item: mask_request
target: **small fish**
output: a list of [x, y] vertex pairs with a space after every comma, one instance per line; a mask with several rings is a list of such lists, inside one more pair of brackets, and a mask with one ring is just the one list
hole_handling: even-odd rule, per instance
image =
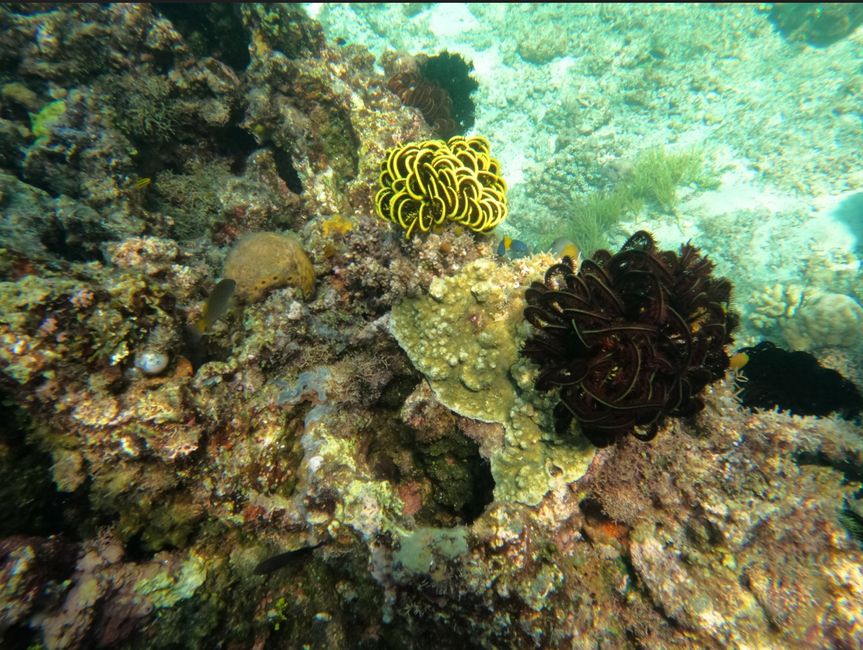
[[230, 300], [234, 293], [236, 286], [235, 280], [228, 278], [224, 278], [214, 288], [208, 299], [203, 311], [201, 318], [195, 323], [195, 329], [202, 335], [219, 319], [228, 311]]
[[265, 575], [308, 558], [314, 550], [321, 546], [325, 543], [323, 541], [313, 545], [296, 549], [281, 553], [264, 560], [257, 565], [253, 572], [256, 575]]
[[497, 250], [497, 256], [514, 260], [526, 257], [530, 255], [529, 247], [522, 240], [514, 240], [508, 236], [504, 235], [499, 244]]
[[550, 246], [549, 251], [559, 258], [567, 256], [574, 260], [577, 260], [579, 255], [579, 250], [575, 243], [565, 237], [558, 237]]
[[134, 187], [139, 190], [145, 189], [151, 185], [152, 181], [151, 177], [141, 177], [134, 183]]
[[730, 357], [729, 362], [729, 366], [731, 370], [737, 371], [743, 368], [749, 361], [749, 355], [745, 352], [738, 352]]

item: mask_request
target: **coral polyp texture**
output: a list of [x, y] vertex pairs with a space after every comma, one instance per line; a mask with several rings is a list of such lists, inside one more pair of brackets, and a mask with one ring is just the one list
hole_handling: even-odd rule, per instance
[[379, 216], [396, 224], [404, 230], [406, 239], [417, 229], [425, 233], [450, 221], [463, 226], [474, 232], [484, 233], [490, 231], [506, 218], [508, 210], [506, 181], [502, 177], [499, 161], [490, 155], [490, 144], [485, 138], [478, 136], [467, 138], [456, 136], [445, 142], [441, 140], [428, 140], [417, 143], [410, 143], [388, 150], [386, 161], [382, 165], [379, 180], [380, 188], [375, 197], [375, 206]]
[[574, 417], [590, 441], [602, 447], [629, 433], [643, 440], [653, 439], [664, 416], [690, 416], [703, 408], [701, 389], [724, 374], [729, 362], [724, 348], [739, 318], [728, 306], [731, 292], [730, 281], [712, 277], [713, 264], [693, 246], [685, 243], [678, 253], [658, 250], [651, 235], [641, 230], [630, 237], [617, 255], [601, 249], [576, 270], [569, 258], [547, 269], [544, 282], [534, 282], [526, 292], [525, 318], [538, 329], [523, 348], [523, 354], [542, 367], [535, 384], [538, 390], [560, 389], [560, 401], [554, 412], [559, 430], [566, 430]]

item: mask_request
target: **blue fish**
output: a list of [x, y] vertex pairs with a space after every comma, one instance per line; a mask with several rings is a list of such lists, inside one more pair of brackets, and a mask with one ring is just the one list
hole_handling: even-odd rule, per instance
[[513, 260], [528, 257], [531, 253], [527, 244], [520, 240], [515, 240], [505, 235], [501, 240], [496, 251], [498, 256]]

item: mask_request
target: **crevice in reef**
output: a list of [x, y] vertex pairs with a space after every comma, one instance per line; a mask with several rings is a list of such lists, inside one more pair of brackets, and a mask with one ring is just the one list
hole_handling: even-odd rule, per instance
[[414, 453], [416, 465], [432, 485], [431, 497], [417, 514], [417, 521], [425, 525], [469, 525], [479, 517], [494, 498], [494, 483], [489, 462], [481, 456], [477, 443], [457, 431], [434, 441], [417, 444]]
[[154, 3], [153, 8], [171, 21], [174, 26], [183, 36], [185, 41], [196, 56], [210, 56], [224, 62], [235, 70], [240, 71], [245, 69], [250, 61], [248, 49], [249, 36], [242, 22], [239, 5], [212, 3]]
[[52, 474], [53, 459], [27, 440], [26, 433], [31, 426], [28, 415], [20, 409], [9, 405], [0, 392], [0, 474], [3, 478], [0, 482], [0, 538], [16, 535], [28, 535], [45, 536], [62, 534], [66, 538], [75, 539], [79, 537], [76, 521], [80, 519], [80, 512], [86, 505], [86, 488], [82, 487], [73, 493], [60, 492], [53, 481]]

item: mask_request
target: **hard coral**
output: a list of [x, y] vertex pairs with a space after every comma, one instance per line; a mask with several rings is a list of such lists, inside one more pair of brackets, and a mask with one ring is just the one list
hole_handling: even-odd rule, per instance
[[379, 178], [381, 188], [374, 199], [378, 215], [397, 224], [405, 230], [405, 237], [409, 238], [415, 228], [427, 233], [434, 226], [440, 226], [448, 219], [476, 232], [489, 232], [507, 216], [506, 183], [500, 173], [500, 164], [490, 153], [490, 143], [483, 137], [465, 138], [458, 136], [447, 141], [431, 140], [403, 145], [389, 150]]
[[[569, 257], [547, 269], [544, 283], [534, 282], [526, 292], [525, 318], [539, 330], [526, 342], [522, 353], [542, 367], [535, 384], [538, 391], [559, 387], [561, 400], [554, 412], [559, 429], [567, 429], [574, 416], [591, 442], [603, 447], [629, 432], [643, 440], [652, 439], [663, 416], [688, 416], [704, 408], [699, 393], [706, 385], [722, 376], [729, 362], [723, 347], [732, 340], [730, 335], [739, 318], [728, 307], [731, 285], [727, 280], [710, 277], [714, 265], [689, 244], [682, 245], [679, 253], [657, 250], [651, 235], [641, 230], [629, 238], [617, 255], [601, 249], [576, 272]], [[636, 434], [635, 427], [650, 427]]]

